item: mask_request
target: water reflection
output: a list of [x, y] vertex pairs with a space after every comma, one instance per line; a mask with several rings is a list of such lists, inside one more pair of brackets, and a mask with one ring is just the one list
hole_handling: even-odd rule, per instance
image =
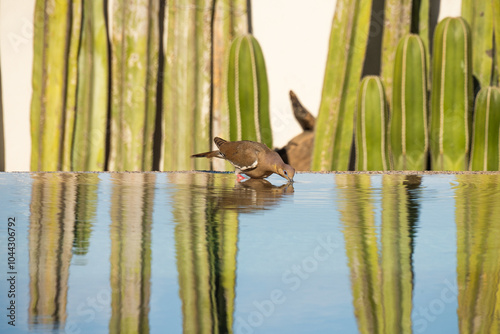
[[477, 175], [472, 181], [470, 177], [462, 176], [457, 176], [456, 198], [457, 252], [458, 312], [460, 333], [500, 333], [500, 249], [499, 245], [500, 237], [499, 219], [500, 215], [500, 175]]
[[94, 173], [81, 173], [76, 175], [76, 191], [75, 214], [75, 222], [73, 248], [73, 254], [81, 257], [79, 257], [75, 264], [80, 265], [85, 265], [85, 256], [87, 253], [90, 245], [89, 242], [92, 230], [92, 225], [95, 219], [97, 204], [97, 195], [99, 180], [98, 174]]
[[211, 174], [172, 174], [168, 176], [171, 183], [188, 185], [175, 191], [172, 195], [174, 220], [176, 223], [175, 234], [180, 295], [182, 301], [183, 329], [185, 333], [232, 333], [235, 298], [236, 264], [238, 233], [238, 212], [252, 212], [267, 209], [278, 204], [283, 195], [293, 191], [293, 187], [281, 186], [277, 187], [264, 180], [249, 180], [236, 184], [232, 178], [218, 178]]
[[[371, 333], [409, 333], [423, 329], [412, 316], [440, 297], [440, 291], [418, 304], [419, 292], [430, 290], [439, 283], [428, 269], [440, 261], [426, 256], [430, 252], [421, 250], [440, 239], [424, 239], [422, 229], [434, 223], [449, 241], [451, 248], [437, 247], [432, 257], [449, 254], [458, 261], [444, 274], [452, 281], [456, 274], [458, 286], [458, 302], [447, 299], [446, 312], [450, 311], [461, 333], [500, 333], [500, 317], [500, 175], [467, 175], [445, 176], [434, 184], [432, 176], [336, 174], [333, 190], [330, 176], [324, 188], [312, 182], [274, 185], [264, 180], [249, 180], [236, 184], [233, 175], [202, 173], [120, 173], [104, 174], [84, 173], [32, 173], [28, 242], [29, 254], [29, 279], [24, 290], [30, 289], [27, 306], [28, 328], [35, 332], [57, 332], [65, 330], [72, 317], [84, 322], [86, 317], [77, 318], [82, 299], [88, 311], [87, 294], [75, 290], [70, 282], [75, 272], [104, 277], [104, 289], [109, 288], [111, 298], [106, 301], [107, 315], [102, 323], [92, 323], [93, 331], [143, 333], [154, 332], [153, 319], [165, 314], [164, 305], [174, 305], [183, 315], [178, 325], [187, 333], [231, 333], [238, 318], [262, 312], [263, 327], [279, 318], [289, 303], [297, 303], [296, 309], [311, 308], [300, 316], [311, 323], [318, 319], [308, 314], [321, 314], [325, 321], [346, 321], [342, 318], [325, 319], [335, 313], [325, 311], [331, 301], [319, 300], [324, 296], [345, 296], [344, 291], [351, 291], [344, 301], [334, 300], [343, 309], [354, 308], [350, 332]], [[306, 240], [324, 240], [324, 232], [343, 237], [346, 249], [330, 254], [337, 268], [331, 268], [308, 272], [310, 281], [303, 280], [303, 290], [287, 294], [287, 303], [273, 306], [276, 312], [268, 316], [253, 305], [266, 305], [270, 291], [283, 288], [282, 281], [268, 283], [269, 277], [279, 277], [287, 265], [273, 273], [269, 263], [261, 272], [262, 258], [248, 253], [255, 249], [256, 236], [280, 234], [284, 226], [287, 230], [275, 240], [261, 244], [264, 253], [278, 265], [287, 261], [284, 249], [292, 243], [300, 243], [301, 254], [295, 254], [297, 261], [311, 256]], [[179, 304], [169, 300], [154, 303], [152, 286], [162, 292], [164, 282], [154, 281], [154, 274], [169, 265], [171, 272], [178, 272], [169, 281]], [[429, 215], [428, 210], [438, 208], [432, 202], [441, 201], [452, 211], [447, 224], [439, 214]], [[342, 282], [336, 275], [346, 277], [343, 291], [334, 293], [325, 290], [338, 288], [321, 281], [322, 277]], [[106, 254], [104, 269], [89, 260], [93, 254]], [[168, 247], [154, 247], [152, 232], [154, 223], [156, 240], [171, 240]], [[259, 284], [245, 290], [241, 286], [259, 278], [264, 290], [259, 290]], [[419, 253], [424, 275], [414, 267], [414, 255]], [[337, 199], [324, 208], [317, 203], [325, 203], [327, 192]], [[169, 264], [161, 252], [153, 254], [154, 249], [170, 250]], [[332, 229], [332, 213], [342, 221]], [[316, 215], [305, 226], [303, 218], [311, 213]], [[436, 323], [451, 319], [433, 314]], [[246, 305], [242, 301], [249, 300], [248, 315], [240, 310]], [[307, 290], [312, 293], [302, 300], [299, 293]], [[156, 328], [171, 328], [157, 320]], [[160, 217], [155, 215], [156, 210], [169, 213]], [[249, 298], [255, 291], [267, 294]], [[288, 215], [279, 216], [284, 208]], [[269, 219], [285, 219], [280, 223]], [[432, 331], [430, 320], [426, 329]], [[306, 207], [313, 201], [316, 207]], [[240, 231], [239, 221], [245, 222]]]
[[112, 176], [113, 185], [111, 203], [111, 255], [110, 259], [111, 271], [110, 279], [111, 289], [111, 318], [109, 324], [109, 333], [149, 333], [149, 308], [151, 289], [151, 230], [154, 194], [155, 174], [131, 173], [119, 173]]
[[29, 325], [38, 325], [56, 330], [64, 327], [67, 315], [66, 310], [68, 287], [69, 268], [72, 256], [72, 247], [74, 239], [75, 215], [75, 207], [77, 192], [75, 174], [33, 174], [32, 198], [30, 210], [29, 249], [30, 295], [30, 305], [28, 311]]
[[[351, 277], [351, 284], [355, 313], [360, 333], [411, 333], [412, 329], [411, 315], [412, 309], [413, 275], [412, 260], [414, 231], [419, 212], [414, 189], [420, 185], [422, 177], [399, 175], [382, 175], [382, 190], [376, 193], [371, 183], [371, 177], [367, 175], [337, 175], [336, 180], [343, 199], [340, 204], [341, 218], [345, 227], [343, 231], [346, 244], [346, 251]], [[381, 227], [376, 226], [376, 217], [375, 208], [379, 199], [381, 200]]]

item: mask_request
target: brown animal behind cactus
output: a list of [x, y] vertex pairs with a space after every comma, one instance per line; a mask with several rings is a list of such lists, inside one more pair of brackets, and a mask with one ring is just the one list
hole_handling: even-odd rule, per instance
[[295, 118], [296, 118], [304, 131], [289, 141], [288, 144], [281, 149], [277, 150], [285, 162], [293, 166], [298, 171], [310, 171], [314, 139], [315, 118], [301, 103], [294, 92], [290, 90], [290, 98]]

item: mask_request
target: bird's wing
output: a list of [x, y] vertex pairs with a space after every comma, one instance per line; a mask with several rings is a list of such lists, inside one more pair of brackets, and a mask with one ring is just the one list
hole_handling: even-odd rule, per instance
[[219, 150], [230, 163], [234, 166], [242, 171], [250, 170], [256, 168], [258, 164], [258, 156], [262, 149], [259, 145], [254, 145], [257, 143], [248, 142], [242, 141], [244, 142], [227, 142], [220, 146]]

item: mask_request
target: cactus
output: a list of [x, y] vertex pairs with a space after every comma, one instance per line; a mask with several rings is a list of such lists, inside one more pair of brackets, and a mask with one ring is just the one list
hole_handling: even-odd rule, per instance
[[355, 166], [358, 171], [362, 170], [367, 171], [372, 170], [385, 171], [390, 169], [389, 156], [386, 143], [387, 135], [386, 131], [387, 123], [387, 109], [385, 99], [383, 86], [380, 78], [375, 76], [367, 76], [361, 82], [358, 94], [358, 102], [357, 104], [355, 141], [356, 145], [356, 159]]
[[471, 0], [462, 0], [462, 16], [469, 24], [471, 28], [472, 42], [472, 64], [473, 74], [477, 79], [481, 87], [486, 87], [490, 85], [491, 81], [493, 62], [494, 39], [493, 36], [494, 25], [493, 18], [493, 3], [498, 1], [487, 0], [483, 1]]
[[[428, 67], [430, 63], [430, 28], [429, 30], [430, 24], [430, 0], [421, 0], [419, 1], [414, 1], [413, 15], [416, 16], [417, 8], [414, 7], [418, 4], [419, 5], [418, 12], [418, 34], [421, 39], [424, 46], [425, 51], [426, 55], [426, 63]], [[430, 76], [427, 76], [428, 84], [430, 84]], [[415, 26], [417, 23], [415, 21]]]
[[265, 63], [262, 51], [258, 42], [253, 36], [247, 34], [236, 38], [231, 45], [228, 62], [227, 81], [227, 103], [230, 119], [230, 140], [251, 140], [265, 143], [268, 147], [272, 147], [272, 134], [269, 116], [269, 93]]
[[459, 171], [468, 169], [471, 122], [472, 90], [471, 37], [470, 30], [465, 20], [461, 18], [446, 18], [439, 23], [435, 31], [433, 53], [432, 76], [431, 104], [430, 135], [431, 165], [433, 170], [448, 170]]
[[427, 166], [428, 143], [427, 96], [426, 53], [422, 40], [416, 35], [406, 35], [399, 43], [396, 54], [393, 85], [392, 104], [392, 110], [390, 118], [390, 149], [395, 170], [425, 170]]
[[81, 1], [56, 3], [46, 0], [37, 0], [35, 6], [34, 29], [34, 50], [32, 84], [33, 89], [31, 105], [31, 138], [32, 142], [31, 161], [31, 171], [43, 171], [69, 170], [74, 121], [74, 109], [76, 89], [76, 57], [72, 57], [77, 51], [80, 32], [81, 10]]
[[494, 47], [495, 51], [494, 56], [494, 65], [493, 78], [492, 83], [499, 86], [500, 80], [500, 1], [493, 1], [493, 13], [494, 35]]
[[470, 164], [469, 170], [473, 171], [499, 171], [499, 143], [500, 113], [500, 88], [496, 87], [486, 87], [481, 90], [477, 96], [475, 106]]
[[381, 55], [381, 78], [384, 88], [387, 100], [390, 104], [390, 98], [392, 95], [394, 62], [397, 46], [401, 38], [410, 32], [412, 13], [412, 0], [385, 0], [384, 17], [384, 24]]
[[78, 57], [78, 89], [77, 108], [78, 112], [75, 121], [74, 140], [72, 150], [72, 170], [81, 171], [103, 171], [105, 167], [105, 155], [109, 89], [108, 84], [109, 75], [108, 56], [108, 44], [105, 17], [105, 6], [103, 0], [85, 1], [84, 6], [84, 14], [82, 26], [81, 48]]
[[213, 2], [206, 0], [176, 0], [166, 2], [166, 21], [165, 32], [167, 36], [165, 56], [164, 81], [163, 154], [162, 170], [171, 170], [208, 169], [210, 165], [208, 159], [198, 159], [194, 160], [190, 158], [190, 153], [210, 151], [211, 62], [211, 29], [213, 13]]
[[372, 0], [338, 0], [331, 29], [327, 62], [325, 72], [322, 95], [315, 133], [315, 138], [312, 165], [312, 170], [348, 170], [353, 136], [354, 113], [356, 101], [356, 94], [361, 77], [369, 30]]
[[[231, 41], [237, 36], [244, 34], [248, 32], [248, 15], [247, 0], [220, 0], [216, 2], [215, 8], [213, 28], [213, 71], [212, 78], [213, 86], [211, 119], [212, 121], [212, 137], [230, 138], [229, 133], [229, 111], [226, 105], [226, 90], [223, 83], [227, 80], [227, 58], [229, 50], [231, 46]], [[224, 160], [220, 159], [212, 159], [212, 168], [216, 170], [234, 170], [233, 166]], [[211, 140], [212, 150], [216, 149], [215, 143]]]
[[112, 2], [111, 14], [113, 18], [110, 30], [112, 78], [111, 97], [111, 135], [109, 159], [109, 170], [152, 170], [152, 147], [156, 106], [156, 82], [158, 67], [158, 44], [154, 40], [159, 38], [159, 29], [158, 16], [159, 0], [148, 1], [144, 0], [118, 0]]

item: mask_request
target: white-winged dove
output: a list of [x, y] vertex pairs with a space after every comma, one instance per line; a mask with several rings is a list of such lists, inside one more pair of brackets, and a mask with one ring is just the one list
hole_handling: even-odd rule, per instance
[[291, 166], [284, 163], [279, 154], [269, 148], [264, 144], [251, 141], [238, 141], [230, 142], [215, 136], [214, 141], [219, 150], [191, 155], [191, 157], [220, 158], [229, 161], [236, 169], [235, 171], [237, 175], [244, 174], [252, 178], [260, 179], [265, 178], [275, 173], [292, 182], [296, 170]]

